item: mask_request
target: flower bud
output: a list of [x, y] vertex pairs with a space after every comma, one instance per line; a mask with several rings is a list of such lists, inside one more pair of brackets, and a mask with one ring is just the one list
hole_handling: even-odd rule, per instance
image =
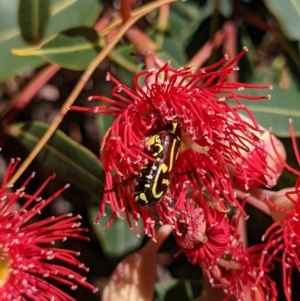
[[[264, 132], [260, 138], [261, 140], [261, 144], [254, 147], [245, 143], [249, 150], [248, 152], [245, 151], [243, 155], [243, 159], [239, 161], [237, 165], [230, 167], [232, 178], [232, 182], [235, 187], [241, 189], [247, 189], [256, 188], [263, 184], [270, 188], [276, 185], [278, 178], [282, 172], [284, 167], [284, 163], [286, 159], [286, 154], [285, 149], [280, 140], [279, 140], [268, 131], [260, 126], [261, 131]], [[250, 119], [242, 115], [242, 119], [246, 121]], [[244, 173], [246, 169], [248, 173]]]
[[291, 213], [295, 206], [298, 202], [299, 193], [295, 192], [295, 188], [291, 187], [292, 188], [286, 188], [279, 191], [274, 194], [270, 199], [268, 204], [271, 216], [274, 221], [281, 221], [285, 220], [288, 214]]
[[209, 150], [209, 146], [208, 145], [202, 146], [195, 142], [196, 141], [192, 139], [192, 135], [190, 135], [183, 131], [181, 131], [181, 144], [180, 151], [181, 153], [187, 150], [191, 149], [199, 153], [205, 153]]
[[172, 231], [172, 227], [165, 225], [158, 230], [156, 238], [157, 239], [157, 243], [150, 239], [145, 246], [140, 250], [128, 256], [120, 262], [108, 281], [104, 289], [102, 297], [102, 301], [152, 301], [154, 293], [154, 286], [156, 278], [156, 253], [164, 241]]

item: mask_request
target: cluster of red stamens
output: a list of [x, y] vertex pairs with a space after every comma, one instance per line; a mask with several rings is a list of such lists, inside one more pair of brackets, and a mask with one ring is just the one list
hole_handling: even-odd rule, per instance
[[[275, 221], [267, 230], [263, 236], [263, 240], [265, 243], [260, 262], [260, 267], [271, 262], [272, 260], [276, 260], [282, 262], [283, 281], [282, 281], [285, 294], [288, 301], [292, 301], [292, 294], [291, 289], [293, 268], [296, 267], [300, 272], [300, 218], [299, 220], [300, 212], [300, 172], [282, 160], [282, 163], [288, 171], [289, 171], [298, 177], [294, 187], [282, 190], [275, 194], [273, 200], [266, 197], [265, 201], [269, 206], [273, 215], [271, 214]], [[292, 120], [290, 120], [290, 131], [295, 154], [299, 166], [300, 164], [300, 157], [296, 139], [292, 124]], [[257, 277], [256, 283], [260, 282], [261, 277]], [[274, 145], [274, 149], [276, 153], [276, 149]], [[277, 158], [280, 158], [279, 153]]]
[[[261, 185], [269, 186], [276, 184], [276, 170], [267, 164], [267, 153], [260, 138], [264, 131], [260, 128], [251, 112], [242, 101], [268, 100], [270, 95], [258, 96], [244, 94], [244, 89], [271, 89], [271, 86], [247, 84], [226, 81], [227, 75], [238, 70], [235, 63], [247, 52], [246, 47], [238, 56], [230, 61], [225, 57], [214, 65], [203, 68], [193, 73], [191, 67], [184, 67], [177, 70], [166, 64], [157, 70], [146, 70], [137, 74], [134, 79], [135, 90], [124, 85], [109, 74], [106, 79], [113, 82], [115, 86], [112, 91], [113, 99], [102, 96], [92, 96], [89, 100], [105, 102], [94, 108], [70, 107], [75, 110], [114, 116], [115, 120], [103, 139], [101, 147], [101, 160], [105, 173], [105, 187], [97, 219], [106, 214], [106, 204], [110, 206], [114, 212], [106, 227], [112, 223], [115, 217], [126, 218], [128, 225], [138, 233], [138, 223], [143, 222], [145, 234], [155, 239], [155, 225], [156, 219], [162, 224], [169, 224], [173, 227], [176, 241], [180, 247], [180, 252], [185, 252], [191, 262], [201, 265], [211, 280], [217, 279], [229, 298], [233, 294], [239, 300], [244, 300], [248, 296], [254, 301], [257, 296], [268, 296], [264, 300], [276, 300], [276, 294], [272, 291], [275, 285], [267, 276], [258, 284], [256, 280], [260, 271], [269, 271], [269, 261], [259, 265], [258, 253], [263, 247], [254, 250], [248, 249], [239, 243], [235, 228], [227, 216], [229, 206], [238, 208], [244, 217], [247, 216], [243, 205], [237, 199], [233, 185], [231, 170], [235, 169], [234, 176], [239, 186], [249, 189]], [[168, 191], [152, 206], [140, 206], [134, 197], [136, 193], [134, 179], [139, 175], [141, 168], [156, 160], [149, 152], [148, 138], [159, 130], [159, 125], [176, 122], [180, 128], [182, 148], [176, 161], [174, 174], [168, 180]], [[227, 269], [221, 266], [227, 260], [231, 263]], [[239, 114], [248, 115], [247, 120]]]
[[[262, 132], [251, 113], [240, 99], [254, 101], [265, 99], [269, 99], [270, 95], [260, 96], [254, 96], [241, 93], [245, 89], [270, 89], [270, 86], [246, 84], [225, 81], [228, 74], [237, 70], [235, 64], [248, 49], [244, 49], [238, 56], [229, 62], [226, 57], [217, 63], [193, 73], [190, 67], [184, 67], [177, 70], [166, 64], [158, 70], [146, 70], [139, 73], [135, 76], [134, 83], [136, 91], [122, 84], [110, 75], [106, 78], [116, 84], [111, 93], [115, 99], [111, 99], [103, 96], [93, 96], [89, 99], [107, 102], [93, 108], [71, 107], [71, 109], [115, 116], [115, 120], [103, 139], [101, 147], [101, 160], [105, 173], [105, 192], [100, 208], [97, 220], [105, 213], [105, 206], [108, 202], [114, 211], [114, 216], [121, 217], [121, 211], [130, 211], [133, 215], [133, 220], [126, 216], [128, 223], [132, 229], [142, 216], [147, 234], [154, 235], [152, 229], [154, 218], [152, 212], [136, 206], [132, 196], [134, 192], [134, 183], [130, 179], [137, 175], [142, 164], [146, 164], [154, 158], [144, 152], [147, 147], [147, 137], [156, 129], [158, 124], [175, 121], [179, 124], [184, 141], [189, 140], [194, 142], [203, 148], [202, 154], [192, 150], [181, 153], [178, 160], [182, 163], [176, 164], [175, 174], [181, 174], [170, 184], [170, 197], [176, 202], [176, 191], [175, 186], [183, 186], [190, 181], [188, 174], [190, 170], [189, 161], [193, 163], [193, 169], [201, 183], [223, 208], [228, 203], [235, 206], [239, 206], [234, 194], [227, 165], [238, 165], [243, 161], [241, 171], [246, 179], [253, 176], [253, 167], [248, 169], [244, 160], [245, 154], [249, 153], [251, 148], [260, 148], [264, 151], [259, 137]], [[256, 165], [256, 170], [264, 174], [268, 174], [268, 167], [263, 160]], [[239, 114], [245, 112], [250, 118], [251, 122], [245, 122]], [[143, 86], [139, 85], [142, 80]]]
[[[0, 299], [9, 301], [18, 300], [24, 301], [29, 300], [43, 301], [48, 300], [55, 300], [74, 301], [76, 300], [54, 285], [52, 281], [68, 286], [71, 290], [75, 290], [79, 284], [94, 291], [98, 290], [93, 285], [87, 282], [85, 277], [66, 266], [72, 266], [86, 272], [89, 270], [75, 257], [79, 255], [76, 251], [54, 247], [58, 242], [62, 242], [69, 238], [88, 239], [84, 234], [88, 231], [80, 227], [80, 216], [72, 216], [72, 214], [66, 214], [56, 217], [52, 217], [33, 222], [32, 219], [38, 214], [69, 186], [67, 185], [48, 198], [43, 200], [39, 195], [53, 177], [47, 179], [34, 194], [26, 193], [25, 188], [34, 175], [33, 174], [22, 184], [21, 188], [12, 192], [7, 184], [19, 161], [11, 160], [3, 181], [0, 187], [0, 258]], [[60, 263], [51, 263], [57, 259]]]

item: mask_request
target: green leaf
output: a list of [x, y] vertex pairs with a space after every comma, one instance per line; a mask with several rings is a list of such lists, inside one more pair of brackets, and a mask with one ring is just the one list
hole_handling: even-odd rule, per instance
[[173, 67], [177, 68], [187, 65], [188, 59], [185, 49], [188, 43], [203, 20], [213, 12], [213, 5], [207, 4], [200, 7], [197, 3], [190, 1], [184, 3], [180, 2], [176, 2], [172, 4], [167, 25], [166, 31], [161, 31], [161, 29], [156, 26], [148, 31], [149, 36], [153, 39], [160, 50], [158, 53], [161, 58], [167, 61], [170, 60]]
[[[2, 32], [11, 29], [11, 27], [16, 26], [16, 13], [18, 6], [18, 0], [4, 1], [6, 0], [0, 0], [0, 32]], [[11, 17], [14, 16], [14, 18]]]
[[182, 280], [178, 279], [174, 279], [167, 282], [156, 283], [155, 288], [155, 296], [154, 301], [169, 301], [178, 300], [185, 301], [196, 300], [200, 300], [199, 297], [201, 293], [201, 285], [200, 280], [194, 280], [184, 279]]
[[242, 94], [254, 95], [271, 94], [271, 101], [257, 101], [253, 102], [249, 101], [242, 101], [250, 110], [255, 116], [259, 124], [266, 128], [271, 127], [274, 134], [280, 137], [288, 137], [290, 136], [288, 119], [291, 118], [293, 119], [293, 124], [296, 135], [300, 137], [300, 93], [294, 90], [284, 90], [274, 84], [272, 91], [263, 92], [260, 90], [245, 90]]
[[156, 41], [156, 43], [160, 45], [160, 49], [158, 53], [161, 58], [162, 59], [166, 61], [171, 61], [171, 63], [174, 68], [178, 68], [183, 66], [186, 65], [188, 58], [187, 60], [187, 56], [185, 53], [180, 40], [178, 40], [178, 37], [170, 35], [169, 33], [157, 31], [153, 31], [150, 35], [150, 30], [148, 34], [149, 34], [149, 37]]
[[276, 17], [280, 24], [282, 29], [288, 38], [292, 40], [300, 40], [300, 0], [284, 0], [286, 1], [278, 0], [267, 0], [263, 2], [267, 7]]
[[133, 45], [129, 44], [123, 45], [125, 44], [122, 44], [117, 46], [110, 52], [109, 57], [109, 58], [120, 66], [129, 71], [135, 74], [138, 70], [136, 61], [137, 57], [133, 55], [135, 49]]
[[60, 65], [62, 67], [74, 70], [82, 70], [86, 69], [92, 60], [96, 57], [100, 50], [101, 39], [97, 32], [93, 29], [88, 27], [78, 27], [63, 31], [55, 35], [38, 47], [22, 49], [12, 49], [13, 54], [21, 56], [38, 56], [49, 62]]
[[32, 43], [38, 43], [42, 39], [46, 29], [50, 15], [50, 7], [51, 3], [50, 0], [20, 0], [19, 7], [19, 25], [21, 30], [21, 34], [25, 41]]
[[166, 61], [170, 60], [173, 67], [178, 68], [179, 68], [186, 65], [188, 61], [188, 58], [183, 49], [182, 46], [177, 39], [177, 38], [165, 35], [163, 41], [162, 49], [159, 53], [162, 59]]
[[[2, 82], [9, 77], [25, 71], [45, 64], [44, 60], [38, 57], [20, 57], [14, 56], [11, 52], [11, 48], [23, 48], [27, 46], [20, 34], [17, 17], [18, 5], [18, 0], [0, 0], [0, 55], [1, 59], [0, 78], [0, 82]], [[99, 15], [102, 5], [100, 0], [52, 0], [49, 23], [44, 37], [49, 37], [54, 34], [72, 27], [83, 26], [91, 26], [95, 21]]]
[[186, 45], [187, 47], [187, 43], [200, 25], [204, 19], [211, 15], [214, 9], [214, 5], [211, 3], [207, 3], [201, 6], [197, 3], [192, 1], [186, 2], [176, 2], [172, 4], [171, 9], [170, 17], [168, 21], [168, 29], [171, 34], [177, 37], [177, 40], [183, 49]]
[[[12, 53], [18, 56], [38, 56], [52, 63], [58, 64], [62, 67], [75, 70], [85, 70], [99, 52], [101, 48], [104, 44], [97, 32], [91, 28], [87, 27], [81, 27], [79, 28], [74, 28], [64, 31], [53, 36], [38, 47], [19, 49], [13, 49]], [[132, 54], [134, 51], [134, 46], [130, 45], [119, 45], [109, 53], [109, 58], [120, 66], [133, 73], [138, 71], [135, 60], [136, 59]]]
[[233, 2], [230, 0], [220, 0], [218, 3], [217, 1], [218, 9], [223, 16], [229, 19], [231, 18], [233, 9]]
[[[50, 169], [67, 180], [71, 183], [79, 186], [86, 191], [93, 194], [98, 197], [103, 185], [102, 178], [103, 178], [101, 165], [97, 157], [87, 149], [72, 140], [59, 130], [57, 130], [52, 136], [37, 156], [37, 159]], [[19, 123], [12, 125], [9, 129], [9, 134], [16, 139], [28, 149], [29, 151], [33, 149], [49, 127], [49, 125], [38, 122], [32, 122], [28, 123]]]
[[[143, 231], [141, 223], [139, 225], [139, 232], [142, 237], [140, 238], [137, 237], [135, 231], [129, 229], [125, 217], [123, 221], [116, 218], [107, 230], [102, 229], [107, 223], [113, 213], [111, 209], [108, 206], [106, 212], [108, 216], [102, 216], [100, 219], [99, 225], [93, 225], [99, 208], [94, 206], [89, 209], [89, 216], [95, 232], [98, 238], [100, 244], [104, 253], [110, 257], [120, 257], [140, 247], [142, 243], [143, 239]], [[130, 212], [129, 214], [130, 218], [131, 216]]]
[[271, 61], [272, 63], [260, 68], [256, 69], [253, 77], [250, 81], [257, 83], [267, 84], [271, 83], [284, 89], [290, 91], [298, 91], [298, 85], [299, 81], [297, 77], [293, 73], [289, 67], [288, 62], [284, 56], [279, 55]]
[[96, 123], [99, 133], [100, 137], [100, 141], [102, 141], [103, 138], [108, 129], [110, 128], [115, 118], [115, 117], [107, 115], [99, 114], [97, 114], [96, 117]]

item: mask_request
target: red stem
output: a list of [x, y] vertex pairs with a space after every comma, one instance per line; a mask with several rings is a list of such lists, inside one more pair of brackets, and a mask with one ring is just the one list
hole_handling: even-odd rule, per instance
[[131, 11], [130, 0], [122, 0], [120, 1], [121, 5], [121, 9], [120, 9], [123, 20], [123, 24], [124, 23], [129, 19], [130, 19], [131, 15]]
[[46, 83], [60, 70], [60, 67], [56, 65], [49, 65], [44, 68], [27, 84], [25, 88], [20, 91], [9, 103], [5, 110], [2, 114], [6, 116], [4, 121], [5, 125], [9, 125], [16, 119], [18, 115], [31, 101], [34, 96], [41, 88]]
[[221, 46], [222, 42], [223, 44], [224, 36], [223, 29], [221, 29], [215, 33], [213, 40], [210, 40], [205, 43], [197, 53], [193, 56], [188, 65], [194, 65], [193, 68], [195, 70], [199, 69], [210, 57], [213, 51]]
[[[223, 54], [227, 54], [230, 60], [237, 56], [237, 33], [236, 26], [234, 22], [235, 21], [228, 21], [224, 24], [223, 29], [224, 35]], [[238, 73], [236, 72], [232, 72], [227, 76], [227, 80], [230, 82], [237, 82], [238, 80]]]

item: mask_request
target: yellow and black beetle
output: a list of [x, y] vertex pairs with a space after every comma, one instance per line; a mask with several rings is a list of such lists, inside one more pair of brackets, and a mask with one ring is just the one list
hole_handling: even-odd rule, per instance
[[145, 150], [145, 153], [155, 158], [155, 162], [151, 161], [141, 166], [140, 171], [135, 183], [134, 202], [140, 206], [153, 206], [161, 201], [169, 187], [171, 179], [174, 175], [177, 160], [179, 153], [181, 141], [181, 130], [176, 121], [168, 122], [160, 129], [153, 134], [148, 138], [147, 143], [149, 148]]

